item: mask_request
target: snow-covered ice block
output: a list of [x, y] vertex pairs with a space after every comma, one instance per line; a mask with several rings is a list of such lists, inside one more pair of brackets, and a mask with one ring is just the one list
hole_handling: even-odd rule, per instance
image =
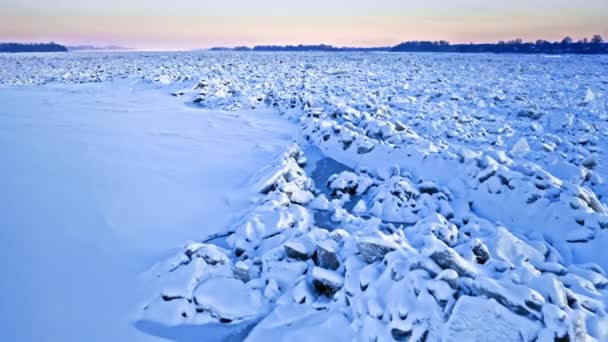
[[494, 300], [481, 297], [462, 296], [457, 302], [445, 327], [443, 341], [463, 341], [494, 342], [499, 341], [510, 342], [532, 341], [536, 337], [541, 325], [521, 316], [515, 314], [502, 306]]
[[331, 296], [341, 289], [344, 283], [344, 277], [335, 271], [325, 269], [318, 267], [314, 267], [312, 271], [312, 278], [313, 284], [316, 290], [321, 294]]
[[220, 277], [216, 278], [211, 278], [198, 285], [194, 291], [194, 299], [196, 307], [209, 312], [220, 320], [229, 322], [241, 319], [251, 318], [261, 314], [265, 307], [259, 291], [253, 290], [240, 280], [233, 278]]

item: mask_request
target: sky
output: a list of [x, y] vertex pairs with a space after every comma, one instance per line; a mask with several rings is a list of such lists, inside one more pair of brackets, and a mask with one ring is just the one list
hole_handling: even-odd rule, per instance
[[608, 0], [518, 0], [502, 1], [480, 0], [311, 0], [304, 1], [284, 0], [86, 0], [0, 0], [0, 41], [53, 41], [69, 45], [120, 45], [141, 49], [184, 49], [263, 44], [312, 44], [325, 43], [340, 46], [379, 46], [394, 45], [405, 40], [447, 40], [454, 43], [489, 42], [519, 38], [526, 40], [560, 40], [567, 35], [578, 39], [598, 33], [608, 39]]

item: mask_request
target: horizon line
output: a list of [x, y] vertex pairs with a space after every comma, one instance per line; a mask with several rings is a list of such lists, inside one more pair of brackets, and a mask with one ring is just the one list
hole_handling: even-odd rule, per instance
[[[37, 41], [27, 41], [22, 39], [18, 39], [10, 41], [0, 41], [0, 44], [7, 44], [11, 43], [24, 44], [49, 44], [53, 43], [68, 47], [81, 47], [85, 46], [100, 49], [109, 49], [107, 51], [124, 51], [128, 50], [133, 51], [185, 51], [208, 50], [216, 48], [234, 49], [243, 47], [252, 49], [259, 46], [285, 47], [290, 46], [326, 46], [341, 49], [353, 48], [358, 49], [391, 48], [402, 43], [413, 42], [446, 42], [451, 45], [484, 44], [497, 44], [503, 42], [512, 42], [520, 39], [524, 43], [534, 43], [540, 40], [547, 41], [551, 43], [558, 43], [569, 37], [574, 43], [584, 41], [582, 40], [591, 38], [586, 36], [578, 40], [567, 34], [562, 40], [547, 40], [542, 38], [538, 38], [533, 40], [525, 40], [517, 37], [506, 40], [501, 39], [494, 41], [485, 41], [451, 42], [448, 40], [426, 40], [422, 39], [408, 40], [403, 40], [399, 42], [388, 45], [363, 45], [359, 46], [355, 45], [336, 45], [328, 43], [314, 43], [280, 44], [274, 43], [266, 44], [239, 44], [233, 45], [229, 44], [206, 47], [184, 47], [166, 48], [144, 47], [134, 47], [123, 44], [113, 43], [104, 44], [86, 43], [64, 43], [52, 39], [45, 42], [41, 40]], [[601, 34], [595, 34], [590, 37], [595, 35], [601, 36]], [[121, 48], [119, 49], [110, 49], [111, 48]]]

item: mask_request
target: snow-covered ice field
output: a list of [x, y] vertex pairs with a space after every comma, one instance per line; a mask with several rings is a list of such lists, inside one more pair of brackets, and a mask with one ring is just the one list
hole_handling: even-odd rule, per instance
[[166, 92], [117, 81], [112, 83], [75, 85], [53, 85], [0, 90], [0, 190], [0, 227], [2, 281], [0, 285], [1, 341], [131, 341], [152, 339], [133, 328], [130, 315], [146, 297], [144, 285], [137, 282], [137, 276], [155, 261], [161, 259], [190, 239], [200, 239], [222, 230], [246, 208], [252, 195], [245, 187], [256, 170], [266, 165], [291, 142], [295, 126], [267, 110], [249, 111], [242, 114], [192, 109]]
[[134, 341], [138, 340], [217, 341], [315, 340], [360, 341], [422, 340], [433, 341], [608, 341], [608, 255], [604, 251], [608, 244], [608, 58], [601, 56], [557, 56], [370, 53], [127, 53], [0, 55], [0, 266], [5, 271], [0, 286], [1, 341]]

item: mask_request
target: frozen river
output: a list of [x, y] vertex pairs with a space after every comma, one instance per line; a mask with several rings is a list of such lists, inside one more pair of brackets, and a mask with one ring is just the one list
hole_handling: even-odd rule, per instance
[[138, 283], [138, 275], [189, 240], [224, 230], [248, 206], [251, 194], [246, 186], [254, 172], [267, 164], [291, 142], [294, 127], [271, 111], [246, 111], [239, 114], [227, 112], [192, 109], [166, 92], [123, 82], [100, 85], [63, 85], [0, 90], [0, 267], [4, 274], [0, 283], [0, 316], [3, 322], [0, 337], [1, 341], [131, 341], [152, 339], [134, 329], [130, 315], [146, 297], [145, 284]]

